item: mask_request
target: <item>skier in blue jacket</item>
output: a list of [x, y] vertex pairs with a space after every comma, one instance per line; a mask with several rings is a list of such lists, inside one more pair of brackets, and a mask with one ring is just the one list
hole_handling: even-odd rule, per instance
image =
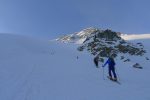
[[[113, 58], [114, 57], [109, 57], [108, 59], [102, 67], [105, 67], [108, 63], [108, 69], [109, 79], [114, 80], [112, 81], [117, 81], [117, 77], [115, 71], [115, 62]], [[112, 78], [112, 76], [111, 71], [113, 74], [114, 78]]]

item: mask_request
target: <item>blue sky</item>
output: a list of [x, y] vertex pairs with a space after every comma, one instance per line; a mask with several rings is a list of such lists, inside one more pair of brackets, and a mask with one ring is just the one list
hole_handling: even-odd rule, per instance
[[150, 5], [150, 0], [0, 0], [0, 33], [12, 33], [17, 34], [30, 35], [45, 38], [54, 38], [60, 36], [64, 34], [67, 34], [79, 31], [85, 28], [92, 27], [104, 28], [104, 29], [108, 28], [117, 31], [125, 33], [132, 33], [137, 34], [146, 33], [150, 33], [150, 14], [149, 10], [150, 8], [149, 3]]

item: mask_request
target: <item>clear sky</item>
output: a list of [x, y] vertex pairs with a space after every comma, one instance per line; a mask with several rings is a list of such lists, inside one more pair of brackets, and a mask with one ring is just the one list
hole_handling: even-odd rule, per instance
[[64, 34], [67, 34], [79, 31], [85, 28], [91, 27], [104, 28], [104, 29], [108, 28], [117, 31], [125, 33], [132, 33], [137, 34], [146, 33], [150, 33], [150, 0], [0, 0], [0, 33], [9, 33], [22, 34], [36, 36], [46, 38], [54, 38], [60, 36]]

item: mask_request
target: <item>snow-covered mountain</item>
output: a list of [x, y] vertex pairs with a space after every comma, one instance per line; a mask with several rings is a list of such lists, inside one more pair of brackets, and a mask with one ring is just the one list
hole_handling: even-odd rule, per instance
[[82, 31], [67, 35], [61, 37], [56, 39], [58, 41], [60, 41], [66, 43], [71, 43], [82, 44], [87, 38], [98, 30], [98, 29], [91, 27], [90, 28], [84, 29]]
[[[0, 34], [0, 95], [0, 100], [117, 100], [148, 100], [150, 97], [149, 92], [150, 94], [150, 79], [146, 77], [150, 74], [150, 61], [142, 59], [138, 56], [133, 56], [127, 55], [130, 57], [134, 58], [134, 61], [129, 62], [126, 63], [121, 61], [117, 56], [115, 60], [116, 64], [117, 74], [121, 85], [119, 85], [110, 81], [106, 78], [107, 74], [107, 68], [104, 69], [104, 74], [102, 68], [96, 68], [93, 62], [93, 56], [89, 54], [89, 53], [85, 51], [81, 52], [77, 51], [78, 45], [74, 44], [65, 44], [57, 42], [51, 42], [43, 40], [40, 40], [22, 36], [6, 34]], [[143, 41], [137, 40], [139, 41], [131, 41], [134, 42], [142, 42], [146, 50], [146, 56], [150, 56], [149, 50], [150, 52], [149, 44], [150, 40], [141, 40]], [[141, 62], [143, 69], [136, 69], [132, 67], [132, 63], [135, 61]], [[105, 76], [103, 80], [103, 75]]]
[[[88, 28], [84, 29], [79, 32], [76, 32], [72, 34], [68, 34], [64, 36], [62, 36], [56, 39], [58, 41], [60, 41], [64, 43], [69, 43], [82, 44], [88, 37], [92, 37], [90, 36], [97, 33], [97, 32], [102, 33], [100, 32], [106, 31], [99, 28], [89, 27], [91, 28]], [[130, 40], [145, 39], [150, 39], [150, 34], [129, 34], [131, 35], [127, 34], [124, 34], [120, 32], [116, 32], [118, 36], [119, 36], [123, 39], [126, 40]]]
[[[134, 56], [139, 56], [143, 57], [146, 52], [142, 43], [138, 42], [139, 43], [133, 43], [125, 40], [121, 37], [124, 37], [121, 33], [112, 31], [113, 30], [106, 29], [108, 30], [103, 30], [96, 28], [88, 28], [86, 29], [85, 29], [80, 32], [69, 35], [67, 35], [63, 37], [57, 39], [57, 41], [59, 41], [67, 43], [71, 43], [80, 44], [80, 46], [78, 48], [79, 51], [87, 50], [89, 53], [97, 57], [99, 57], [99, 61], [104, 62], [104, 59], [112, 54], [114, 57], [119, 56], [121, 57], [119, 58], [125, 62], [132, 60], [127, 56], [128, 54]], [[137, 61], [133, 66], [138, 66], [142, 67]], [[150, 59], [147, 57], [145, 57], [145, 60]]]
[[[92, 27], [84, 29], [79, 32], [76, 32], [72, 34], [68, 34], [59, 38], [55, 39], [58, 41], [60, 41], [64, 43], [71, 43], [80, 44], [84, 43], [86, 39], [90, 37], [99, 32], [101, 32], [105, 31], [97, 28]], [[117, 32], [118, 35], [121, 35], [121, 33]]]

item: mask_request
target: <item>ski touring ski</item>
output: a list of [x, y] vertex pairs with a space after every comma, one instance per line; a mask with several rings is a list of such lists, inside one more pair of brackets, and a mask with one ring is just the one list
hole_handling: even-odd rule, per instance
[[117, 81], [112, 78], [111, 79], [108, 75], [107, 77], [108, 79], [115, 83], [117, 83], [121, 85], [121, 84], [117, 79]]

